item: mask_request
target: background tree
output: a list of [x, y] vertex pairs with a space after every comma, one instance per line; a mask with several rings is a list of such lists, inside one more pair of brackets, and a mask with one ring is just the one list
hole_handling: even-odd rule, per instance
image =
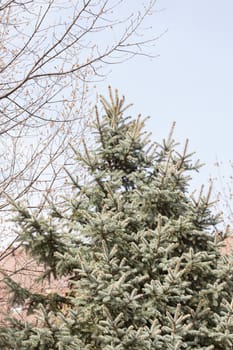
[[219, 201], [216, 204], [216, 210], [223, 213], [223, 230], [224, 228], [228, 231], [227, 234], [232, 234], [233, 220], [233, 202], [232, 204], [233, 194], [232, 190], [233, 186], [233, 178], [231, 174], [233, 166], [232, 160], [227, 164], [217, 160], [214, 165], [216, 169], [215, 173], [215, 177], [212, 177], [212, 181], [214, 185], [215, 194]]
[[[43, 0], [30, 1], [2, 0], [0, 6], [0, 24], [1, 28], [0, 53], [0, 136], [1, 158], [0, 181], [1, 197], [0, 208], [6, 210], [6, 193], [15, 199], [20, 198], [30, 199], [30, 205], [44, 206], [44, 194], [55, 196], [62, 189], [65, 178], [62, 165], [71, 166], [71, 158], [69, 142], [76, 143], [76, 148], [84, 134], [87, 140], [87, 128], [91, 117], [94, 85], [89, 84], [103, 78], [107, 66], [113, 63], [119, 63], [136, 55], [149, 55], [148, 44], [157, 40], [145, 29], [147, 18], [151, 13], [156, 1], [150, 0], [131, 4], [129, 9], [127, 1], [111, 0], [102, 1], [98, 0], [77, 1]], [[24, 195], [30, 192], [29, 196]]]
[[83, 142], [83, 152], [76, 151], [76, 159], [89, 173], [88, 183], [83, 183], [73, 172], [70, 177], [77, 192], [73, 198], [67, 201], [67, 209], [61, 211], [54, 205], [50, 215], [38, 216], [36, 212], [30, 211], [14, 203], [21, 228], [19, 238], [29, 253], [38, 263], [44, 265], [42, 280], [47, 278], [68, 279], [69, 290], [66, 295], [55, 293], [46, 295], [36, 294], [7, 278], [6, 282], [12, 293], [12, 299], [24, 305], [35, 318], [30, 322], [22, 323], [15, 319], [8, 320], [8, 327], [2, 327], [0, 340], [1, 348], [34, 349], [102, 349], [106, 350], [173, 349], [212, 349], [231, 350], [233, 345], [232, 292], [232, 260], [228, 257], [223, 260], [219, 252], [219, 244], [209, 230], [218, 220], [210, 212], [210, 196], [201, 194], [197, 200], [188, 196], [189, 172], [198, 169], [200, 163], [193, 163], [185, 145], [183, 152], [178, 152], [171, 132], [167, 140], [160, 145], [151, 143], [148, 134], [143, 130], [145, 120], [140, 117], [133, 119], [127, 115], [123, 99], [119, 99], [118, 94], [113, 97], [110, 90], [110, 102], [102, 98], [103, 118], [97, 112], [93, 131], [96, 138], [96, 147], [92, 150]]

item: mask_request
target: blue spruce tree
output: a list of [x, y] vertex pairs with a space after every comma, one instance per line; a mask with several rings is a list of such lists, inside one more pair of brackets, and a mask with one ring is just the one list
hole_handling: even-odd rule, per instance
[[84, 142], [82, 153], [75, 150], [75, 157], [88, 174], [88, 181], [82, 181], [74, 174], [69, 174], [76, 191], [74, 196], [66, 201], [66, 207], [61, 209], [53, 205], [50, 215], [38, 215], [14, 203], [18, 213], [17, 220], [21, 228], [19, 240], [31, 256], [44, 267], [43, 279], [54, 278], [59, 280], [65, 276], [69, 281], [69, 291], [65, 296], [57, 293], [45, 295], [33, 293], [6, 277], [13, 300], [24, 304], [37, 321], [24, 322], [11, 318], [6, 325], [0, 329], [0, 344], [2, 349], [33, 350], [160, 350], [233, 350], [232, 260], [219, 255], [219, 244], [209, 230], [218, 220], [210, 212], [209, 194], [193, 199], [188, 193], [191, 172], [199, 169], [199, 163], [192, 164], [192, 154], [187, 154], [187, 142], [183, 151], [179, 154], [171, 132], [167, 140], [160, 144], [150, 142], [148, 133], [144, 131], [144, 121], [140, 116], [135, 119], [127, 116], [123, 98], [119, 99], [117, 91], [113, 97], [111, 89], [109, 101], [102, 98], [103, 116], [96, 109], [96, 121], [92, 128], [97, 142], [91, 151]]

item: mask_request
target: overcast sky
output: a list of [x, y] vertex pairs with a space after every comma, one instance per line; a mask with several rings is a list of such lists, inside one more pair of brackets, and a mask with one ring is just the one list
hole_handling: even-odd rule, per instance
[[[173, 121], [177, 123], [175, 136], [177, 140], [183, 142], [186, 138], [190, 138], [190, 150], [196, 151], [197, 157], [206, 164], [196, 179], [197, 183], [206, 182], [209, 176], [215, 171], [213, 165], [217, 159], [226, 163], [233, 159], [232, 151], [233, 141], [233, 67], [233, 0], [158, 0], [156, 8], [158, 12], [153, 15], [153, 30], [156, 35], [168, 30], [158, 41], [153, 53], [160, 55], [155, 59], [137, 58], [126, 63], [112, 67], [112, 71], [106, 80], [101, 85], [101, 91], [106, 92], [108, 84], [119, 89], [120, 93], [125, 95], [128, 102], [134, 102], [133, 113], [140, 113], [152, 116], [147, 126], [153, 133], [153, 138], [157, 141], [166, 136]], [[228, 168], [223, 166], [222, 171], [226, 173]]]

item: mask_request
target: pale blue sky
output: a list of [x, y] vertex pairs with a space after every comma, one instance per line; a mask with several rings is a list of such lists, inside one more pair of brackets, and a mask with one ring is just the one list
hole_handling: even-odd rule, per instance
[[[128, 102], [134, 102], [133, 113], [140, 113], [152, 116], [147, 126], [153, 133], [154, 139], [159, 140], [166, 136], [173, 121], [177, 123], [175, 136], [178, 141], [184, 141], [186, 137], [190, 139], [190, 150], [196, 151], [197, 157], [207, 164], [198, 175], [197, 183], [206, 182], [210, 174], [214, 172], [213, 164], [217, 159], [226, 163], [233, 158], [232, 152], [233, 140], [233, 67], [233, 0], [157, 0], [157, 8], [158, 12], [153, 15], [153, 30], [157, 35], [168, 29], [167, 33], [159, 39], [153, 53], [161, 55], [153, 60], [138, 58], [120, 65], [113, 66], [108, 78], [101, 85], [101, 91], [106, 93], [108, 84], [117, 89], [126, 96]], [[227, 168], [223, 168], [226, 173]]]

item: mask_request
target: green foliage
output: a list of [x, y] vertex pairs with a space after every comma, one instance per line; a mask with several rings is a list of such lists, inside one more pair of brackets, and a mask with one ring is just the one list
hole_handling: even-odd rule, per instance
[[[76, 159], [88, 171], [88, 183], [83, 183], [73, 174], [69, 174], [77, 193], [67, 203], [67, 207], [63, 212], [54, 206], [51, 215], [43, 217], [33, 214], [17, 205], [18, 221], [21, 226], [20, 241], [26, 246], [28, 253], [45, 266], [44, 278], [53, 277], [58, 279], [65, 276], [69, 279], [70, 289], [66, 297], [54, 298], [48, 303], [49, 296], [38, 296], [30, 310], [39, 321], [36, 326], [33, 322], [20, 323], [10, 319], [9, 327], [0, 329], [0, 345], [25, 350], [33, 349], [119, 350], [160, 349], [175, 350], [225, 350], [233, 348], [232, 261], [219, 255], [219, 245], [208, 229], [218, 221], [210, 212], [210, 193], [205, 196], [201, 193], [198, 199], [190, 198], [188, 191], [190, 172], [199, 169], [200, 163], [192, 163], [192, 154], [187, 154], [187, 142], [182, 153], [177, 151], [177, 146], [173, 139], [173, 127], [167, 140], [160, 144], [150, 142], [148, 133], [143, 130], [145, 121], [140, 116], [135, 119], [125, 116], [124, 98], [119, 99], [117, 92], [114, 97], [110, 89], [110, 101], [101, 99], [104, 111], [103, 118], [96, 110], [96, 122], [93, 127], [96, 138], [96, 147], [91, 151], [84, 142], [82, 153], [75, 150]], [[7, 280], [16, 301], [34, 300], [32, 293]]]

